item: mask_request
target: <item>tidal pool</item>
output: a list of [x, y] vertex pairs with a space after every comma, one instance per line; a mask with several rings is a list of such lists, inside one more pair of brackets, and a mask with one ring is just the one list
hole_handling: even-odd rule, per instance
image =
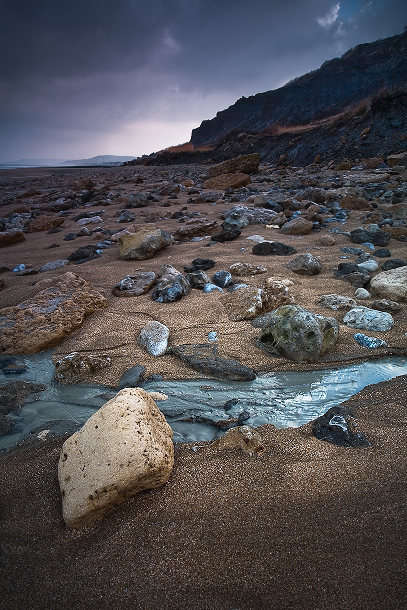
[[[194, 421], [181, 421], [186, 419], [205, 418], [215, 421], [238, 417], [244, 412], [244, 423], [254, 427], [264, 424], [272, 424], [278, 428], [298, 427], [326, 412], [330, 407], [340, 404], [368, 385], [391, 379], [397, 376], [407, 374], [407, 357], [388, 357], [377, 360], [372, 360], [338, 369], [307, 372], [283, 372], [261, 374], [252, 382], [227, 382], [214, 380], [158, 381], [142, 384], [147, 391], [160, 391], [168, 396], [168, 400], [157, 403], [173, 430], [175, 442], [210, 440], [225, 433], [214, 426]], [[62, 420], [83, 424], [95, 411], [116, 394], [116, 389], [97, 385], [60, 386], [53, 381], [54, 368], [50, 350], [39, 354], [18, 356], [18, 362], [28, 365], [28, 370], [20, 375], [0, 375], [0, 386], [18, 380], [45, 384], [47, 389], [33, 397], [31, 402], [25, 404], [20, 413], [12, 416], [15, 423], [15, 433], [0, 437], [0, 448], [11, 447], [32, 430], [47, 422]]]

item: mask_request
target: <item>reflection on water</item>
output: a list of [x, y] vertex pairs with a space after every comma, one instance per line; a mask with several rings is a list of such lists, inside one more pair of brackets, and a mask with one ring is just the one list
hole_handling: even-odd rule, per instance
[[[167, 394], [168, 400], [157, 404], [174, 430], [174, 441], [210, 440], [224, 433], [213, 426], [201, 423], [180, 421], [187, 418], [204, 417], [216, 421], [239, 416], [244, 410], [250, 418], [244, 422], [255, 427], [269, 422], [279, 428], [299, 426], [317, 417], [361, 390], [367, 385], [390, 379], [399, 375], [407, 374], [407, 358], [389, 357], [378, 360], [366, 362], [331, 371], [267, 373], [250, 382], [228, 382], [211, 380], [175, 381], [158, 381], [146, 383], [143, 387], [148, 391], [159, 391]], [[21, 380], [46, 384], [48, 389], [36, 395], [37, 399], [24, 406], [20, 414], [13, 416], [18, 432], [0, 438], [0, 447], [10, 447], [31, 430], [49, 421], [66, 420], [83, 423], [116, 392], [100, 385], [84, 386], [60, 386], [53, 382], [54, 367], [51, 360], [51, 350], [38, 354], [18, 357], [18, 361], [28, 365], [28, 371], [20, 375], [5, 376], [0, 374], [0, 386], [15, 380]]]

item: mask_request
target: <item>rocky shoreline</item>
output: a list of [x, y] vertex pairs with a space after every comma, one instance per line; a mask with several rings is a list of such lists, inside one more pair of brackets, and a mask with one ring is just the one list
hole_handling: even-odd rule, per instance
[[[348, 168], [313, 165], [303, 168], [263, 165], [256, 171], [238, 165], [217, 176], [216, 190], [208, 181], [215, 178], [206, 166], [0, 171], [0, 221], [2, 358], [56, 346], [54, 358], [61, 372], [60, 383], [90, 381], [118, 387], [122, 376], [141, 366], [142, 378], [197, 379], [236, 371], [311, 370], [389, 354], [407, 354], [406, 278], [407, 262], [407, 174], [403, 157], [372, 160]], [[385, 608], [406, 606], [405, 563], [399, 550], [404, 534], [405, 487], [402, 483], [407, 454], [402, 432], [405, 422], [405, 377], [367, 388], [345, 403], [356, 431], [362, 430], [369, 440], [369, 446], [340, 447], [315, 437], [311, 424], [295, 429], [259, 428], [262, 450], [247, 452], [244, 445], [219, 446], [208, 443], [176, 445], [174, 469], [165, 486], [138, 494], [77, 534], [64, 530], [56, 471], [63, 438], [51, 435], [41, 443], [6, 452], [0, 459], [4, 541], [3, 559], [5, 594], [12, 607], [23, 608], [29, 587], [33, 608], [71, 607], [176, 608]], [[292, 339], [281, 335], [294, 312], [304, 322], [302, 335], [297, 317], [291, 325]]]

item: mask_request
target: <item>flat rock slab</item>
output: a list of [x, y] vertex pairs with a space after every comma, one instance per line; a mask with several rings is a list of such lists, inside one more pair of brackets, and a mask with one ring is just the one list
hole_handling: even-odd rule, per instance
[[125, 388], [98, 410], [85, 424], [81, 429], [65, 441], [61, 453], [58, 468], [58, 475], [62, 498], [64, 520], [68, 526], [77, 528], [90, 523], [99, 518], [109, 509], [143, 490], [159, 487], [169, 479], [174, 463], [174, 449], [172, 439], [172, 431], [153, 399], [146, 391], [140, 388]]
[[30, 299], [13, 307], [8, 307], [0, 310], [0, 352], [10, 354], [35, 353], [53, 347], [59, 343], [72, 332], [81, 326], [86, 316], [107, 306], [107, 300], [87, 282], [75, 274], [67, 272], [59, 280]]
[[132, 275], [128, 275], [114, 286], [112, 290], [114, 295], [119, 297], [126, 296], [124, 297], [139, 296], [148, 291], [154, 283], [157, 275], [153, 272], [137, 272]]
[[242, 364], [235, 360], [223, 358], [219, 356], [216, 346], [209, 344], [186, 344], [173, 348], [173, 354], [178, 357], [194, 369], [199, 372], [222, 380], [227, 379], [234, 381], [251, 381], [256, 378], [256, 374], [254, 370]]

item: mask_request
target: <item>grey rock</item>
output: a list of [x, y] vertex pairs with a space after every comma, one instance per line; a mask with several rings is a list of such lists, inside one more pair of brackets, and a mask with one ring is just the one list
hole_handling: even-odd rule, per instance
[[176, 277], [165, 279], [158, 284], [152, 293], [152, 300], [163, 303], [174, 302], [180, 299], [190, 291], [190, 286], [185, 277], [180, 274]]
[[406, 262], [402, 259], [391, 259], [387, 261], [382, 265], [382, 270], [385, 271], [402, 267], [406, 266]]
[[233, 280], [232, 276], [230, 272], [221, 270], [214, 274], [212, 280], [214, 284], [222, 288], [224, 288], [232, 284]]
[[149, 353], [154, 356], [159, 356], [165, 354], [168, 346], [169, 331], [168, 327], [157, 321], [149, 321], [141, 331], [137, 339], [137, 343]]
[[146, 371], [146, 367], [142, 365], [135, 365], [124, 373], [120, 379], [117, 387], [119, 390], [128, 387], [136, 387], [140, 386], [143, 380]]
[[38, 271], [42, 273], [44, 272], [53, 271], [69, 264], [69, 260], [65, 259], [53, 261], [50, 262], [45, 264], [41, 267], [40, 267]]
[[227, 379], [233, 381], [253, 381], [256, 377], [256, 373], [250, 368], [241, 364], [235, 360], [222, 358], [218, 353], [216, 345], [210, 343], [208, 344], [186, 344], [173, 348], [173, 354], [189, 365], [195, 370], [206, 375], [221, 379]]
[[290, 255], [296, 253], [295, 248], [286, 244], [280, 242], [270, 241], [264, 241], [259, 243], [255, 244], [252, 249], [253, 254], [263, 256], [270, 255], [285, 256]]
[[205, 285], [206, 284], [210, 283], [210, 279], [205, 272], [201, 270], [202, 271], [196, 271], [192, 273], [188, 273], [185, 277], [188, 282], [192, 288], [203, 290]]
[[259, 338], [260, 344], [272, 355], [285, 357], [296, 362], [317, 362], [334, 348], [339, 334], [339, 323], [333, 318], [321, 316], [296, 305], [285, 305], [273, 312], [268, 316]]
[[372, 309], [374, 309], [390, 313], [397, 313], [402, 310], [402, 306], [397, 302], [385, 299], [380, 299], [378, 300], [374, 300], [371, 304]]
[[145, 207], [148, 205], [150, 198], [152, 199], [151, 193], [145, 192], [141, 192], [139, 193], [133, 193], [128, 196], [127, 201], [125, 207], [128, 208], [136, 208]]
[[296, 274], [312, 276], [320, 273], [322, 269], [322, 265], [320, 260], [309, 253], [304, 253], [306, 254], [301, 254], [284, 265]]
[[389, 313], [380, 311], [362, 306], [357, 306], [345, 314], [343, 321], [349, 328], [357, 328], [376, 332], [378, 331], [385, 332], [391, 329], [395, 321]]
[[117, 220], [115, 221], [118, 223], [130, 223], [134, 221], [136, 219], [135, 218], [134, 214], [133, 214], [127, 210], [124, 210], [119, 216]]
[[357, 304], [355, 300], [348, 297], [343, 296], [336, 294], [327, 294], [320, 297], [318, 301], [318, 305], [332, 309], [332, 310], [349, 309], [356, 306]]
[[137, 272], [133, 275], [128, 275], [114, 286], [112, 291], [115, 296], [123, 296], [127, 297], [136, 296], [146, 293], [155, 282], [156, 276], [154, 272]]
[[126, 233], [119, 238], [120, 257], [124, 260], [144, 260], [153, 257], [156, 252], [170, 245], [173, 241], [172, 236], [167, 232], [158, 228], [153, 225], [146, 225], [143, 229], [135, 233], [130, 234]]
[[363, 288], [360, 287], [355, 290], [355, 296], [357, 299], [361, 299], [363, 300], [371, 298], [371, 293], [367, 290]]

